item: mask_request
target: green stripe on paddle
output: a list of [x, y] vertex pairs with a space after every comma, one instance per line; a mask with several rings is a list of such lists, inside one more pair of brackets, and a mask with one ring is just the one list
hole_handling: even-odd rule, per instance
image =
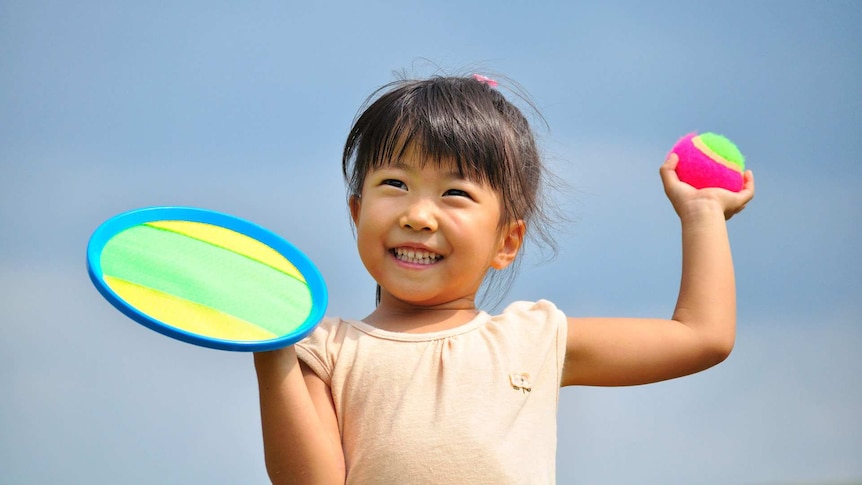
[[118, 278], [197, 303], [250, 322], [277, 335], [285, 334], [303, 322], [311, 310], [311, 296], [307, 285], [280, 271], [239, 254], [190, 237], [144, 225], [137, 225], [117, 234], [104, 247], [101, 262], [104, 274]]

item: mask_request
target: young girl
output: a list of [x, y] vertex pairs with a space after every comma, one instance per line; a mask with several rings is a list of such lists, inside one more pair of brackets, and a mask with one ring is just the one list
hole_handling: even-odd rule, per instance
[[568, 318], [549, 301], [511, 303], [499, 316], [476, 309], [475, 296], [486, 277], [513, 264], [528, 233], [543, 221], [540, 195], [544, 173], [533, 135], [523, 114], [503, 97], [490, 79], [478, 76], [395, 82], [379, 90], [356, 121], [344, 149], [343, 167], [360, 258], [378, 285], [378, 306], [362, 320], [325, 319], [305, 341], [281, 350], [256, 354], [266, 465], [274, 483], [458, 483], [554, 483], [555, 477], [556, 419], [559, 387], [573, 385], [616, 386], [650, 383], [698, 372], [723, 361], [732, 349], [735, 330], [735, 293], [733, 267], [725, 221], [744, 207], [754, 194], [753, 175], [745, 173], [745, 187], [739, 194], [717, 189], [697, 190], [676, 178], [674, 155], [659, 169], [665, 192], [681, 220], [683, 260], [680, 293], [672, 319]]

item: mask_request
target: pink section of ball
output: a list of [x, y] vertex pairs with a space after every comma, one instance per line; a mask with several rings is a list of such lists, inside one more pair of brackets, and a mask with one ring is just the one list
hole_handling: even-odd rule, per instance
[[676, 168], [677, 175], [681, 180], [698, 189], [710, 187], [717, 187], [736, 192], [742, 190], [744, 183], [742, 174], [714, 160], [697, 148], [691, 140], [698, 134], [693, 133], [687, 135], [678, 141], [670, 153], [676, 153], [679, 158], [679, 162]]

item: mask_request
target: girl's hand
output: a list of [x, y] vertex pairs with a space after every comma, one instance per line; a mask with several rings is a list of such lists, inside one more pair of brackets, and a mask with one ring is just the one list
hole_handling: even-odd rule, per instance
[[739, 192], [734, 192], [718, 188], [711, 188], [697, 189], [680, 180], [675, 170], [678, 162], [678, 156], [672, 153], [660, 168], [660, 173], [666, 194], [678, 215], [683, 218], [702, 208], [704, 203], [715, 203], [722, 211], [726, 220], [744, 209], [747, 203], [753, 198], [755, 189], [753, 173], [749, 170], [745, 171], [743, 189]]

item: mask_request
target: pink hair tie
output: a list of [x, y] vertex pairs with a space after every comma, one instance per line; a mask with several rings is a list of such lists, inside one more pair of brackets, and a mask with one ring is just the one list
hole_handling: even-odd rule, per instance
[[496, 80], [479, 74], [473, 74], [472, 77], [477, 81], [486, 84], [491, 88], [495, 88], [500, 84]]

